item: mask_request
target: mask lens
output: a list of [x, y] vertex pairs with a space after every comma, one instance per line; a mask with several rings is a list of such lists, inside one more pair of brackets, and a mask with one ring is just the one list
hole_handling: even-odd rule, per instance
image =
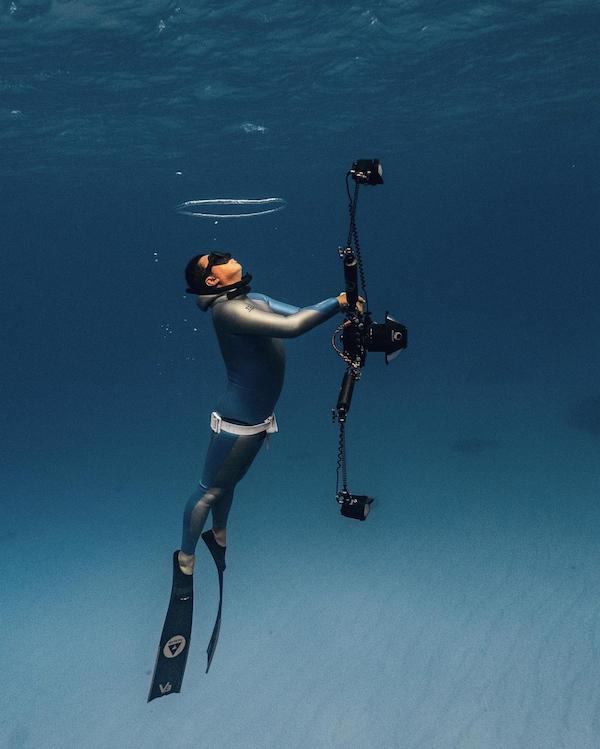
[[231, 258], [231, 253], [226, 253], [214, 252], [209, 254], [209, 263], [214, 266], [214, 265], [218, 265], [227, 263]]
[[213, 267], [216, 265], [226, 264], [231, 258], [231, 254], [229, 253], [213, 252], [209, 254], [208, 260], [208, 264], [204, 275], [205, 279], [210, 273]]

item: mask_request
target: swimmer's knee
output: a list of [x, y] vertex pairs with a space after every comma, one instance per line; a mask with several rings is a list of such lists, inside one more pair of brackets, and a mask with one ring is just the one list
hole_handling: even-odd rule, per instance
[[189, 510], [192, 511], [199, 505], [203, 506], [211, 510], [219, 501], [224, 492], [220, 489], [211, 487], [212, 488], [206, 489], [200, 486], [189, 498], [188, 505]]

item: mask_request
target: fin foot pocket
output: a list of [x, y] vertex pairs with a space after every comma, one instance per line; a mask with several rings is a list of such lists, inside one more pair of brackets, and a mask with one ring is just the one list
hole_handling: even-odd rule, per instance
[[225, 558], [226, 548], [219, 545], [216, 540], [212, 531], [213, 530], [208, 530], [201, 535], [203, 541], [204, 541], [210, 552], [216, 565], [218, 571], [223, 572], [226, 568]]

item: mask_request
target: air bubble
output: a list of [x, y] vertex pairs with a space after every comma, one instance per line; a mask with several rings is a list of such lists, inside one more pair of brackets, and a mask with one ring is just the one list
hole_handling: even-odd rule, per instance
[[267, 214], [281, 210], [287, 206], [287, 202], [282, 198], [273, 197], [261, 199], [208, 199], [187, 201], [175, 207], [176, 211], [184, 215], [215, 218], [219, 219], [249, 217]]

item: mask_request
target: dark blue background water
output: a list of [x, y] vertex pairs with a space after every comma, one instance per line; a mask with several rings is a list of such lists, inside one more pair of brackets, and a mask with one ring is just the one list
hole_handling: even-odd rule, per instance
[[[2, 246], [2, 466], [0, 550], [3, 662], [0, 745], [9, 749], [198, 746], [214, 749], [433, 747], [593, 747], [598, 738], [597, 534], [600, 461], [598, 154], [598, 6], [592, 2], [277, 2], [191, 3], [18, 0], [0, 5], [0, 171]], [[182, 695], [144, 704], [168, 595], [170, 555], [179, 542], [181, 511], [199, 475], [208, 439], [207, 417], [223, 385], [223, 369], [209, 321], [183, 293], [182, 269], [191, 255], [214, 248], [233, 252], [254, 276], [253, 289], [298, 305], [311, 304], [343, 290], [337, 248], [347, 237], [346, 171], [356, 158], [380, 158], [386, 184], [362, 190], [357, 214], [371, 304], [380, 320], [387, 309], [409, 326], [410, 346], [389, 368], [371, 356], [354, 399], [349, 427], [350, 487], [378, 498], [366, 524], [340, 518], [333, 496], [337, 434], [329, 419], [344, 368], [330, 348], [331, 324], [288, 343], [288, 379], [277, 412], [281, 430], [238, 489], [230, 526], [225, 616], [219, 649], [209, 676], [203, 674], [203, 653], [216, 607], [214, 569], [200, 558], [194, 639]], [[217, 222], [178, 215], [172, 208], [186, 199], [273, 197], [289, 201], [286, 210], [266, 216]]]

